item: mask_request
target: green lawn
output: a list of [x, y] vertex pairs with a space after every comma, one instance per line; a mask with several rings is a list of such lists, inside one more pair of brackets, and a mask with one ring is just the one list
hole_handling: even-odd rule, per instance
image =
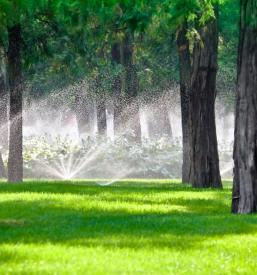
[[245, 274], [256, 274], [257, 266], [257, 215], [239, 216], [230, 214], [231, 189], [228, 184], [222, 191], [210, 190], [199, 191], [175, 182], [167, 181], [124, 181], [108, 187], [97, 186], [93, 181], [63, 182], [36, 182], [30, 181], [16, 186], [0, 183], [0, 274], [143, 274], [232, 274], [236, 273]]

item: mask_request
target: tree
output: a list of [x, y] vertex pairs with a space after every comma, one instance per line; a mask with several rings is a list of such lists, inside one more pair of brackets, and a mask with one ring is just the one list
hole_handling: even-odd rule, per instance
[[190, 181], [194, 187], [211, 187], [218, 188], [222, 187], [219, 166], [219, 161], [217, 141], [215, 119], [216, 78], [217, 72], [218, 31], [217, 21], [218, 11], [216, 7], [215, 8], [216, 18], [209, 19], [206, 25], [199, 28], [200, 39], [195, 42], [193, 53], [193, 61], [191, 81], [190, 115], [191, 125], [191, 168]]
[[236, 105], [235, 139], [234, 146], [234, 179], [233, 186], [232, 209], [232, 213], [251, 213], [257, 211], [257, 125], [257, 90], [256, 92], [257, 83], [257, 5], [255, 0], [241, 0], [240, 5], [241, 11], [240, 34], [240, 38], [238, 54], [237, 90]]
[[189, 41], [187, 37], [187, 23], [188, 22], [184, 21], [179, 29], [177, 36], [177, 44], [179, 59], [180, 86], [181, 109], [182, 125], [183, 152], [182, 177], [182, 183], [190, 183], [191, 164], [190, 155], [190, 142], [191, 138], [190, 136], [191, 132], [190, 127], [191, 126], [190, 121], [190, 91], [191, 85], [190, 81], [191, 75], [191, 65], [189, 45]]
[[[113, 44], [111, 53], [113, 62], [116, 66], [121, 66], [118, 75], [114, 79], [114, 94], [113, 92], [114, 100], [114, 127], [117, 134], [123, 127], [122, 131], [128, 128], [134, 132], [136, 140], [141, 141], [141, 133], [139, 116], [138, 93], [138, 83], [136, 67], [134, 63], [134, 30], [132, 29], [125, 22], [124, 31], [120, 34], [122, 37], [121, 41], [116, 42]], [[122, 12], [126, 13], [126, 8], [128, 7], [124, 7]]]
[[134, 34], [129, 28], [125, 33], [123, 41], [123, 50], [122, 48], [123, 56], [123, 62], [125, 78], [124, 80], [125, 92], [125, 104], [124, 108], [125, 112], [129, 113], [124, 115], [126, 127], [129, 127], [133, 132], [135, 136], [135, 140], [141, 142], [141, 130], [140, 123], [139, 106], [139, 102], [137, 97], [138, 95], [138, 81], [136, 67], [134, 63]]
[[0, 48], [0, 131], [1, 129], [0, 144], [1, 148], [0, 149], [0, 177], [6, 177], [6, 173], [5, 168], [2, 157], [2, 152], [8, 145], [8, 117], [7, 119], [8, 111], [8, 101], [7, 97], [6, 76], [6, 71], [5, 73], [6, 67], [5, 69], [6, 63], [6, 58], [5, 53], [3, 48]]
[[112, 62], [116, 68], [114, 71], [113, 87], [114, 115], [114, 129], [117, 134], [124, 127], [128, 130], [133, 130], [137, 141], [141, 141], [141, 133], [139, 115], [139, 103], [138, 99], [139, 89], [138, 73], [137, 70], [135, 46], [135, 36], [143, 33], [151, 18], [152, 14], [152, 9], [149, 4], [149, 2], [154, 3], [154, 1], [133, 0], [135, 1], [101, 1], [102, 9], [100, 16], [104, 20], [104, 24], [110, 28], [106, 31], [111, 33], [110, 37], [111, 47], [111, 56]]
[[75, 90], [75, 104], [74, 102], [75, 107], [75, 111], [78, 127], [80, 137], [81, 136], [85, 136], [85, 135], [89, 136], [91, 135], [92, 121], [90, 116], [92, 100], [91, 101], [90, 97], [85, 89], [85, 88], [83, 84], [82, 86]]
[[10, 104], [9, 119], [10, 123], [9, 134], [9, 145], [8, 168], [8, 182], [20, 182], [23, 178], [23, 173], [22, 138], [23, 140], [22, 131], [22, 54], [22, 32], [21, 21], [29, 15], [29, 16], [33, 17], [34, 12], [38, 9], [44, 6], [47, 2], [47, 0], [41, 0], [37, 1], [27, 0], [19, 1], [1, 0], [0, 3], [1, 7], [0, 16], [1, 40], [7, 40], [4, 44], [8, 45], [7, 52], [7, 64], [8, 84], [10, 95]]
[[[179, 59], [180, 85], [183, 141], [183, 161], [182, 174], [183, 182], [189, 182], [195, 187], [221, 187], [221, 179], [219, 169], [219, 163], [216, 132], [215, 117], [216, 82], [217, 68], [218, 36], [217, 18], [218, 14], [217, 4], [218, 0], [202, 1], [184, 1], [178, 0], [171, 4], [172, 19], [173, 25], [178, 28], [177, 35], [177, 44]], [[192, 43], [193, 53], [190, 53], [190, 43]]]
[[10, 94], [10, 124], [9, 147], [8, 170], [8, 182], [21, 182], [23, 178], [23, 173], [22, 138], [23, 140], [22, 131], [22, 80], [21, 57], [21, 45], [22, 41], [21, 36], [21, 25], [18, 23], [8, 28], [8, 41], [9, 43], [7, 55], [8, 73], [9, 86]]
[[[118, 133], [121, 126], [121, 117], [122, 107], [121, 88], [122, 84], [121, 83], [121, 77], [120, 73], [118, 69], [115, 69], [116, 72], [114, 76], [113, 83], [113, 88], [114, 116], [114, 131], [116, 135]], [[122, 60], [121, 59], [121, 44], [118, 42], [114, 42], [111, 49], [111, 56], [112, 62], [114, 67], [118, 68], [121, 64]]]

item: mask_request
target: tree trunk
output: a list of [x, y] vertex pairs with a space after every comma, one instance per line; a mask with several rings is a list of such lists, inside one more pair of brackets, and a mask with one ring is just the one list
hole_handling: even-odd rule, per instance
[[191, 135], [190, 126], [190, 88], [191, 68], [190, 53], [189, 46], [189, 42], [186, 36], [187, 32], [187, 23], [185, 22], [181, 27], [178, 33], [177, 40], [177, 44], [179, 59], [180, 86], [181, 109], [182, 125], [182, 133], [183, 153], [182, 176], [182, 183], [189, 183], [190, 181], [191, 166], [190, 155], [190, 133]]
[[8, 96], [7, 91], [5, 65], [6, 67], [6, 58], [3, 49], [0, 49], [0, 134], [1, 132], [0, 139], [0, 146], [6, 148], [8, 144]]
[[4, 49], [0, 49], [0, 148], [0, 177], [6, 177], [6, 173], [2, 157], [2, 153], [3, 151], [7, 151], [8, 141], [8, 107], [7, 109], [8, 102], [7, 95], [6, 76], [5, 67], [6, 61], [5, 54], [3, 50]]
[[90, 136], [92, 131], [91, 110], [90, 105], [92, 104], [89, 99], [87, 95], [80, 90], [78, 90], [77, 92], [76, 90], [75, 101], [75, 106], [77, 123], [78, 125], [79, 135], [82, 137]]
[[195, 43], [193, 54], [193, 64], [191, 80], [190, 114], [191, 128], [191, 167], [190, 181], [194, 187], [201, 188], [213, 187], [216, 188], [221, 188], [222, 186], [219, 167], [219, 162], [217, 141], [215, 119], [216, 80], [217, 68], [218, 31], [216, 19], [212, 19], [207, 25], [199, 30], [201, 41]]
[[[255, 0], [241, 0], [241, 13], [240, 34], [240, 38], [238, 56], [238, 69], [237, 88], [236, 111], [235, 133], [234, 154], [234, 178], [233, 187], [232, 210], [233, 213], [251, 213], [257, 211], [257, 89], [257, 25], [256, 21], [257, 15], [257, 5]], [[250, 19], [254, 20], [252, 23]]]
[[[119, 132], [121, 125], [121, 116], [122, 108], [121, 89], [121, 79], [120, 72], [119, 74], [118, 72], [113, 81], [113, 92], [114, 118], [114, 135], [117, 136]], [[111, 52], [112, 61], [115, 66], [121, 65], [121, 44], [117, 42], [113, 44]]]
[[8, 170], [8, 182], [21, 182], [23, 179], [23, 151], [22, 144], [23, 146], [22, 121], [22, 81], [21, 58], [21, 45], [22, 41], [21, 36], [21, 28], [20, 24], [15, 25], [15, 26], [8, 28], [8, 34], [9, 44], [7, 56], [8, 62], [8, 72], [10, 95], [10, 126], [9, 147]]
[[[157, 137], [158, 139], [158, 132], [156, 128], [157, 116], [158, 112], [157, 111], [154, 103], [149, 103], [146, 110], [147, 110], [147, 120], [149, 135], [149, 139], [152, 140], [156, 140]], [[158, 128], [159, 130], [159, 127]]]
[[1, 150], [0, 152], [0, 178], [6, 178], [6, 171], [3, 160]]
[[106, 110], [106, 106], [104, 98], [102, 100], [98, 98], [97, 101], [97, 122], [98, 134], [102, 136], [107, 136], [107, 123]]
[[172, 138], [172, 130], [171, 123], [169, 118], [169, 114], [168, 107], [164, 105], [161, 113], [162, 121], [161, 125], [162, 124], [163, 125], [162, 130], [162, 135], [164, 135], [170, 138]]
[[126, 31], [125, 36], [123, 43], [123, 63], [125, 71], [125, 105], [126, 109], [125, 110], [126, 114], [123, 116], [126, 121], [126, 127], [133, 131], [134, 136], [136, 141], [141, 142], [141, 130], [140, 121], [139, 106], [138, 97], [137, 99], [139, 86], [137, 75], [136, 68], [133, 61], [134, 50], [133, 41], [133, 35], [128, 31]]

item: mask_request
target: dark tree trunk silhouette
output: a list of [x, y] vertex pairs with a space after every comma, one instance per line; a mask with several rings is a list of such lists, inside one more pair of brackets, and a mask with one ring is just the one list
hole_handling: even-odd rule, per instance
[[189, 46], [189, 42], [186, 36], [187, 32], [187, 24], [185, 21], [182, 25], [178, 33], [177, 40], [177, 44], [179, 59], [180, 86], [181, 109], [182, 125], [183, 152], [182, 177], [182, 183], [189, 183], [190, 181], [191, 166], [190, 155], [190, 138], [191, 140], [190, 133], [191, 135], [190, 126], [190, 88], [191, 68], [190, 53]]
[[216, 80], [217, 68], [218, 31], [216, 19], [211, 19], [206, 26], [199, 29], [201, 40], [195, 43], [193, 53], [193, 64], [191, 80], [190, 114], [191, 129], [191, 166], [190, 181], [194, 187], [201, 188], [213, 187], [216, 188], [221, 188], [222, 186], [219, 167], [219, 162], [217, 141], [215, 119]]
[[23, 179], [23, 155], [22, 146], [23, 142], [22, 125], [22, 80], [21, 57], [21, 46], [22, 42], [21, 35], [21, 28], [20, 24], [15, 25], [15, 26], [8, 28], [8, 37], [9, 43], [7, 56], [8, 62], [8, 75], [10, 94], [10, 122], [9, 145], [8, 172], [8, 182], [21, 182]]
[[232, 213], [251, 213], [257, 211], [257, 20], [257, 6], [255, 0], [241, 0], [240, 43], [239, 41], [238, 62], [237, 93], [236, 106], [235, 138], [234, 149], [234, 179], [233, 186], [232, 209]]

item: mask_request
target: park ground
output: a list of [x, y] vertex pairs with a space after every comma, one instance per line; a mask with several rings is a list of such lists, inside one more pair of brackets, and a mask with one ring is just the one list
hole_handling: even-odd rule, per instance
[[193, 274], [256, 274], [257, 266], [257, 215], [234, 215], [230, 213], [231, 195], [231, 184], [227, 181], [223, 190], [195, 190], [176, 181], [140, 180], [121, 181], [110, 186], [98, 186], [94, 180], [61, 182], [51, 181], [28, 181], [22, 184], [12, 185], [0, 182], [0, 274]]

